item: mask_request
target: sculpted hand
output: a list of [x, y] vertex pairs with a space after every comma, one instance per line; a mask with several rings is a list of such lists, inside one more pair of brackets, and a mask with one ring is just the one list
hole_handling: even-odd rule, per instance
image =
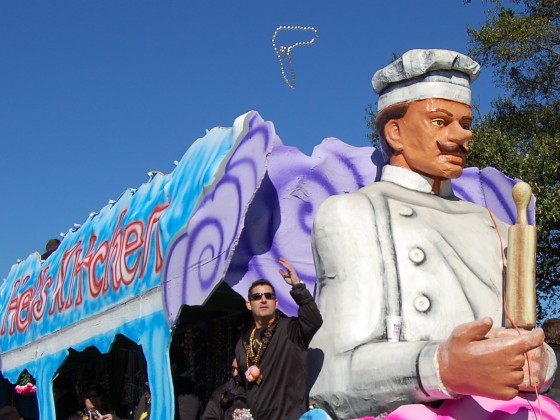
[[[529, 392], [533, 392], [535, 384], [539, 390], [543, 383], [545, 382], [549, 364], [549, 355], [544, 346], [544, 344], [529, 351], [527, 355], [528, 359], [529, 359], [531, 372], [529, 372], [529, 364], [526, 357], [523, 367], [524, 378], [519, 387], [519, 391]], [[513, 336], [517, 336], [520, 334], [515, 329], [500, 327], [491, 330], [487, 336], [490, 338]], [[528, 331], [523, 329], [520, 330], [521, 334], [529, 334], [535, 331], [543, 331], [539, 328], [532, 331]], [[533, 378], [534, 383], [530, 382]]]
[[287, 270], [285, 271], [280, 268], [279, 273], [284, 279], [286, 283], [293, 286], [301, 282], [295, 270], [289, 261], [284, 258], [280, 258], [279, 261], [282, 266]]
[[525, 358], [524, 353], [543, 345], [544, 337], [543, 331], [539, 329], [520, 335], [506, 334], [497, 338], [488, 334], [492, 327], [492, 318], [486, 317], [480, 320], [462, 324], [455, 328], [448, 340], [440, 345], [437, 356], [440, 370], [440, 377], [444, 385], [450, 392], [466, 395], [476, 395], [505, 400], [514, 398], [519, 393], [519, 386], [523, 383]]

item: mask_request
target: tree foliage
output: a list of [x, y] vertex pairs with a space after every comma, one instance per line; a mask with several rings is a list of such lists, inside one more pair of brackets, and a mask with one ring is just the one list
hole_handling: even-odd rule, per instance
[[483, 118], [475, 127], [468, 164], [477, 167], [494, 166], [510, 176], [522, 179], [531, 185], [537, 201], [538, 250], [537, 259], [537, 286], [539, 298], [539, 319], [559, 315], [558, 305], [560, 298], [560, 94], [560, 0], [511, 0], [506, 6], [503, 1], [493, 0], [486, 3], [490, 8], [484, 25], [479, 29], [468, 29], [469, 41], [469, 54], [483, 65], [493, 67], [495, 82], [503, 87], [509, 96], [498, 98], [494, 101], [494, 110]]
[[496, 80], [520, 105], [538, 103], [550, 104], [560, 100], [560, 75], [558, 68], [560, 61], [560, 0], [510, 0], [508, 8], [499, 0], [485, 0], [489, 8], [486, 23], [479, 29], [467, 29], [470, 40], [469, 54], [477, 59], [482, 64], [493, 67]]

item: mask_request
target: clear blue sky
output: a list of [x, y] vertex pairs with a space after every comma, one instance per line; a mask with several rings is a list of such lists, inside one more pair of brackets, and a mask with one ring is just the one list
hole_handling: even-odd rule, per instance
[[[400, 54], [412, 48], [444, 48], [467, 52], [467, 27], [478, 27], [485, 21], [483, 0], [475, 0], [466, 7], [461, 0], [400, 1], [352, 0], [201, 0], [197, 1], [97, 0], [3, 0], [0, 4], [0, 161], [3, 174], [0, 183], [0, 280], [6, 277], [12, 264], [35, 251], [43, 252], [47, 240], [81, 222], [129, 187], [137, 187], [148, 180], [147, 171], [170, 172], [192, 142], [214, 126], [230, 126], [238, 115], [256, 109], [264, 119], [272, 121], [283, 142], [308, 153], [326, 137], [336, 137], [355, 146], [368, 146], [365, 108], [377, 100], [369, 82], [374, 71], [391, 61], [392, 52]], [[270, 41], [276, 27], [283, 25], [314, 26], [320, 33], [316, 44], [294, 50], [292, 54], [296, 75], [296, 90], [290, 90], [284, 81]], [[486, 69], [473, 87], [474, 99], [486, 114], [499, 91], [492, 83], [491, 69]], [[279, 35], [278, 43], [288, 46], [309, 36], [301, 33]]]

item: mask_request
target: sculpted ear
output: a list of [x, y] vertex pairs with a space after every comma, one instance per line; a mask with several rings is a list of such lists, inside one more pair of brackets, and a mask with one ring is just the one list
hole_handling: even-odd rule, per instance
[[384, 127], [384, 135], [387, 142], [394, 152], [400, 152], [403, 150], [403, 146], [401, 138], [400, 128], [398, 120], [394, 119], [387, 122]]

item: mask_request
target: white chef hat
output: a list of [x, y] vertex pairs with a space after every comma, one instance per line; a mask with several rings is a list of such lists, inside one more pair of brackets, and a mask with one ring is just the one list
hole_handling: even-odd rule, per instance
[[471, 94], [470, 85], [478, 76], [480, 72], [480, 65], [468, 56], [453, 51], [437, 49], [415, 49], [407, 52], [401, 57], [375, 73], [372, 79], [373, 89], [380, 95], [378, 101], [378, 112], [392, 105], [430, 98], [441, 98], [471, 105]]

